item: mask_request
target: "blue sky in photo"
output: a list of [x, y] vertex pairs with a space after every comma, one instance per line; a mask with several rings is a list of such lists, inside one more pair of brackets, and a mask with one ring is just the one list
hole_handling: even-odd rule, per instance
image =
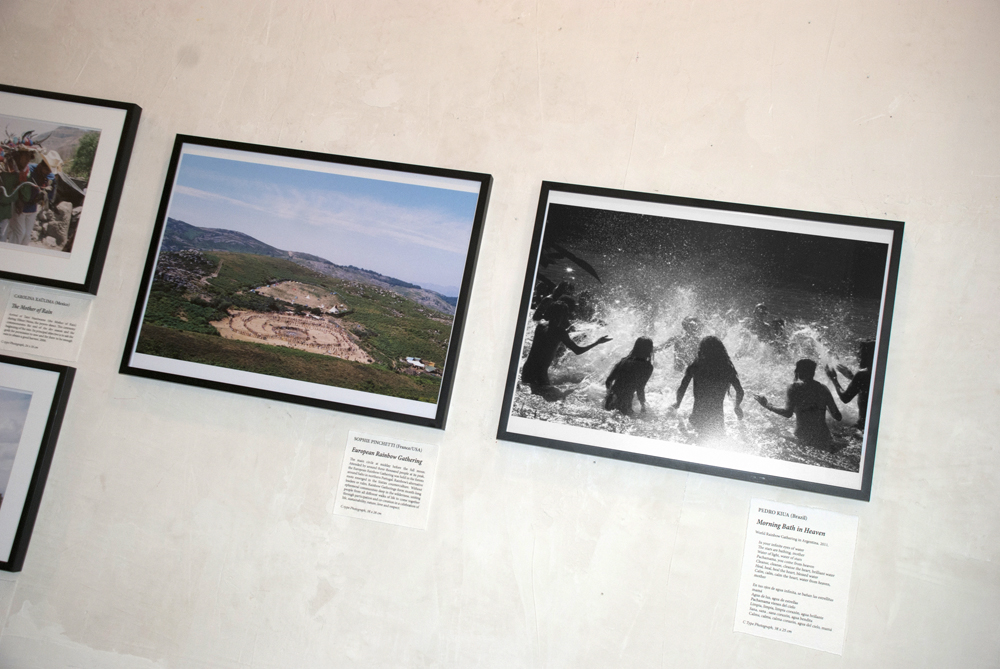
[[45, 134], [55, 130], [61, 127], [66, 127], [77, 128], [83, 130], [97, 130], [95, 129], [62, 123], [54, 123], [8, 115], [0, 114], [0, 140], [6, 141], [8, 132], [12, 137], [19, 137], [25, 132], [29, 130], [34, 130], [36, 139], [43, 138]]
[[0, 387], [0, 495], [6, 495], [6, 490], [15, 457], [17, 452], [31, 400], [32, 393]]
[[423, 286], [428, 285], [458, 287], [461, 282], [478, 194], [459, 191], [341, 175], [185, 153], [179, 167], [167, 216], [198, 227], [227, 229], [242, 232], [279, 249], [309, 253], [341, 265], [352, 265]]

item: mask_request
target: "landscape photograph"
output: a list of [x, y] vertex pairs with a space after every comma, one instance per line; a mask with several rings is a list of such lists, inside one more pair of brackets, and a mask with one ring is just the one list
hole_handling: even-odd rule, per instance
[[479, 183], [302, 160], [279, 159], [247, 152], [185, 145], [173, 181], [132, 356], [132, 365], [141, 365], [146, 356], [198, 365], [197, 375], [204, 379], [228, 378], [211, 370], [234, 370], [254, 374], [259, 388], [271, 389], [270, 377], [425, 403], [433, 409], [441, 391], [480, 195]]

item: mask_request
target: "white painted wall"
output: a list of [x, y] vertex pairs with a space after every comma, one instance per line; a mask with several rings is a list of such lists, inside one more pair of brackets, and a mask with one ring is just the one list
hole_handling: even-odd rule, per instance
[[[78, 364], [77, 379], [23, 573], [0, 580], [0, 612], [10, 606], [0, 641], [0, 666], [21, 668], [578, 667], [1000, 667], [1000, 490], [998, 335], [1000, 147], [1000, 6], [994, 1], [562, 1], [454, 2], [5, 0], [0, 10], [5, 83], [134, 102], [144, 111], [103, 280]], [[494, 439], [539, 184], [542, 179], [907, 221], [872, 501], [863, 503], [506, 443]], [[450, 422], [446, 433], [116, 374], [175, 132], [493, 173], [495, 180]], [[856, 515], [860, 526], [844, 655], [840, 657], [732, 632], [748, 503], [754, 495]], [[442, 445], [442, 460], [429, 530], [417, 531], [333, 516], [332, 499], [349, 429]]]

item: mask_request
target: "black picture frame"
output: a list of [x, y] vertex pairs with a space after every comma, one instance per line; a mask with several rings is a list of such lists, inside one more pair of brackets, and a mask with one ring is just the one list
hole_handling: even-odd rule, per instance
[[37, 515], [70, 393], [75, 373], [75, 368], [0, 354], [0, 414], [6, 418], [0, 432], [0, 483], [3, 487], [0, 509], [0, 570], [16, 572], [22, 568]]
[[[869, 501], [904, 223], [550, 182], [542, 183], [498, 430], [498, 439]], [[827, 393], [844, 420], [834, 422], [832, 408], [810, 414], [811, 401], [827, 402]], [[846, 366], [863, 347], [874, 358], [868, 368]], [[869, 375], [866, 422], [855, 392], [865, 387]], [[745, 391], [741, 417], [736, 417], [737, 384]], [[580, 352], [559, 354], [568, 337]], [[731, 364], [727, 367], [716, 342], [702, 343], [711, 336], [720, 342]], [[676, 408], [678, 390], [687, 378], [683, 404]], [[540, 345], [524, 371], [537, 332]], [[692, 386], [699, 394], [697, 412], [691, 406]], [[587, 349], [605, 334], [613, 339]], [[826, 366], [839, 378], [835, 389]], [[817, 363], [811, 385], [809, 362]], [[844, 372], [859, 379], [853, 387]], [[793, 408], [787, 417], [774, 411]], [[646, 402], [637, 403], [641, 386]], [[768, 405], [752, 400], [760, 394]]]
[[[4, 164], [16, 169], [16, 153], [29, 153], [34, 164], [52, 164], [54, 178], [50, 183], [48, 204], [28, 203], [37, 210], [31, 221], [17, 221], [24, 233], [14, 240], [15, 221], [0, 232], [0, 278], [93, 294], [97, 294], [142, 109], [135, 104], [25, 88], [0, 84], [0, 140], [6, 147]], [[88, 150], [83, 147], [96, 133], [97, 137]], [[30, 187], [21, 187], [26, 194]]]
[[182, 135], [177, 135], [120, 372], [443, 429], [455, 374], [492, 181], [491, 175]]

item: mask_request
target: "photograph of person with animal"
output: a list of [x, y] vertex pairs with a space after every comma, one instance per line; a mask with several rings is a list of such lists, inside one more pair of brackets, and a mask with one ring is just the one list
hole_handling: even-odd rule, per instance
[[0, 84], [0, 279], [32, 283], [60, 289], [97, 294], [142, 109], [135, 104]]
[[46, 251], [68, 254], [72, 252], [77, 230], [100, 137], [99, 130], [0, 114], [0, 238], [0, 244], [7, 244], [6, 248], [42, 249]]
[[469, 282], [466, 274], [470, 253], [475, 250], [484, 209], [482, 182], [354, 165], [231, 148], [228, 142], [179, 137], [173, 178], [168, 180], [167, 206], [150, 253], [151, 277], [133, 322], [134, 346], [125, 353], [129, 371], [165, 371], [176, 377], [230, 383], [237, 391], [244, 386], [375, 408], [393, 407], [425, 417], [435, 416], [449, 366], [456, 323]]
[[[828, 480], [858, 481], [874, 436], [865, 429], [865, 415], [872, 392], [875, 343], [884, 333], [891, 311], [890, 262], [899, 237], [894, 222], [859, 225], [857, 219], [819, 215], [813, 220], [735, 211], [714, 212], [708, 207], [631, 199], [628, 194], [554, 184], [542, 193], [548, 199], [537, 230], [537, 250], [526, 279], [525, 313], [514, 354], [499, 437], [547, 445], [595, 447], [733, 469]], [[768, 402], [768, 396], [786, 399], [783, 407]], [[758, 402], [743, 405], [744, 393], [750, 393]], [[853, 373], [846, 363], [856, 360], [861, 369]], [[585, 293], [586, 316], [577, 307]], [[536, 355], [542, 337], [545, 361]], [[838, 373], [851, 383], [844, 388]]]

